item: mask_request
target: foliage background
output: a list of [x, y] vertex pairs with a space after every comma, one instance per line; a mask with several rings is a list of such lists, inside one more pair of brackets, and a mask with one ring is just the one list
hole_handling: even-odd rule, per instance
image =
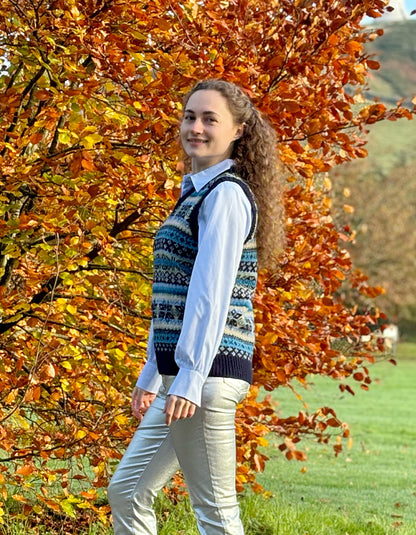
[[[415, 300], [416, 290], [413, 283], [416, 279], [414, 252], [416, 245], [416, 223], [413, 207], [416, 201], [415, 197], [414, 172], [416, 153], [414, 142], [416, 134], [416, 123], [412, 121], [382, 121], [372, 126], [367, 135], [368, 156], [365, 160], [351, 162], [330, 171], [334, 180], [333, 201], [338, 213], [339, 225], [349, 224], [356, 232], [355, 238], [348, 245], [354, 264], [363, 269], [373, 283], [382, 285], [387, 291], [377, 299], [377, 303], [393, 322], [397, 323], [402, 337], [412, 339], [415, 334]], [[368, 90], [363, 93], [365, 99], [374, 94], [383, 103], [394, 102], [404, 98], [403, 104], [410, 108], [416, 72], [414, 61], [416, 46], [416, 20], [384, 24], [383, 19], [375, 24], [384, 30], [383, 38], [366, 44], [366, 50], [377, 55], [381, 68], [371, 73]], [[344, 201], [354, 206], [354, 212], [347, 214], [339, 209]]]
[[[199, 78], [219, 76], [241, 84], [274, 124], [279, 136], [278, 149], [286, 171], [287, 249], [274, 270], [260, 274], [256, 303], [257, 343], [254, 387], [238, 414], [238, 489], [249, 483], [259, 491], [254, 472], [262, 470], [267, 457], [259, 450], [271, 430], [279, 436], [286, 458], [305, 459], [297, 445], [302, 435], [309, 432], [325, 443], [336, 428], [346, 438], [349, 430], [329, 406], [281, 419], [268, 398], [259, 398], [260, 386], [268, 390], [306, 382], [308, 374], [321, 374], [340, 380], [341, 390], [353, 390], [343, 379], [351, 376], [366, 390], [371, 381], [365, 362], [374, 360], [369, 349], [359, 341], [381, 317], [370, 301], [383, 290], [368, 286], [367, 276], [353, 269], [345, 244], [351, 239], [350, 228], [337, 226], [332, 215], [330, 168], [346, 161], [367, 156], [361, 136], [367, 125], [384, 119], [411, 118], [413, 112], [399, 106], [389, 110], [381, 103], [364, 104], [358, 90], [366, 84], [368, 70], [379, 66], [365, 51], [364, 43], [383, 34], [380, 30], [363, 31], [359, 24], [365, 14], [376, 18], [386, 6], [381, 0], [323, 2], [242, 0], [193, 2], [147, 1], [50, 1], [2, 0], [0, 7], [0, 36], [4, 60], [0, 79], [1, 137], [0, 303], [1, 325], [0, 485], [3, 500], [21, 501], [24, 513], [42, 514], [49, 509], [75, 515], [76, 507], [105, 515], [108, 509], [97, 501], [109, 475], [109, 460], [119, 458], [135, 427], [129, 410], [130, 392], [143, 361], [150, 314], [152, 235], [177, 198], [181, 164], [178, 160], [177, 127], [181, 112], [180, 98]], [[357, 293], [363, 297], [360, 310], [354, 305]]]

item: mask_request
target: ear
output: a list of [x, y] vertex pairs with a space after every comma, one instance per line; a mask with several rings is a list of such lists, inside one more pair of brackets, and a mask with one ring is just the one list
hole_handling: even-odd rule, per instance
[[242, 136], [244, 132], [245, 123], [242, 123], [242, 124], [238, 126], [238, 128], [234, 137], [234, 140], [240, 139]]

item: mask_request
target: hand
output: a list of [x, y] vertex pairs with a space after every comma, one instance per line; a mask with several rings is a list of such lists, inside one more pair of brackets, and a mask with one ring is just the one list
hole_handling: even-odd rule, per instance
[[131, 405], [133, 413], [140, 421], [143, 416], [155, 398], [156, 394], [146, 391], [136, 386], [133, 391], [132, 400]]
[[166, 415], [166, 423], [169, 427], [172, 421], [176, 421], [180, 419], [191, 418], [194, 414], [196, 409], [196, 405], [190, 401], [184, 398], [173, 395], [167, 395], [165, 406], [163, 411]]

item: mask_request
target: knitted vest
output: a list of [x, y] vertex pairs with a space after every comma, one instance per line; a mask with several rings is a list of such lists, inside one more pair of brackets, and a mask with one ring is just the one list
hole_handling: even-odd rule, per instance
[[181, 198], [176, 205], [171, 214], [157, 232], [154, 243], [154, 269], [152, 303], [152, 311], [154, 335], [154, 345], [159, 374], [176, 375], [178, 371], [174, 356], [181, 330], [190, 278], [198, 249], [198, 211], [205, 197], [219, 184], [225, 181], [235, 182], [242, 187], [252, 206], [252, 226], [244, 244], [237, 275], [233, 289], [223, 337], [209, 374], [211, 376], [236, 378], [251, 382], [252, 378], [252, 358], [254, 346], [254, 323], [252, 302], [255, 290], [257, 277], [257, 255], [255, 234], [257, 215], [257, 210], [250, 188], [231, 170], [223, 173], [213, 179], [198, 192], [192, 191]]

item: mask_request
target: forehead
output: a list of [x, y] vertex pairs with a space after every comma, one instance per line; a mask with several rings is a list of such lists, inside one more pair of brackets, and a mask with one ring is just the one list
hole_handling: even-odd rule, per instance
[[203, 113], [212, 112], [221, 115], [231, 115], [227, 100], [221, 93], [215, 90], [199, 90], [192, 94], [186, 105], [186, 110], [191, 110], [198, 113]]

